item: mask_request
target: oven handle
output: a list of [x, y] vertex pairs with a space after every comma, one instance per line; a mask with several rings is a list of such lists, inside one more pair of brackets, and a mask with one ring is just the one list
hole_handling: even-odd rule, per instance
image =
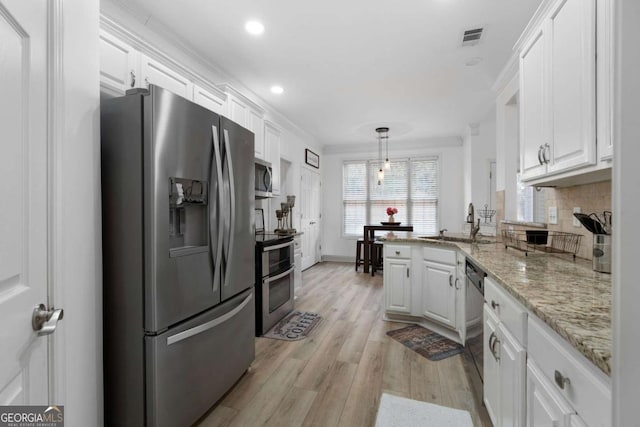
[[295, 270], [295, 266], [293, 266], [284, 272], [272, 277], [268, 277], [264, 279], [264, 283], [266, 284], [279, 279], [288, 275]]
[[291, 241], [289, 242], [288, 242], [276, 245], [264, 247], [263, 250], [263, 252], [268, 252], [268, 251], [280, 249], [285, 247], [293, 245], [294, 243], [295, 242]]

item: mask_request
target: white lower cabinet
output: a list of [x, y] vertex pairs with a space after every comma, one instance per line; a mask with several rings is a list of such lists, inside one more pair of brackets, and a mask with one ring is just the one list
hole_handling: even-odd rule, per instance
[[524, 426], [525, 416], [525, 387], [526, 365], [526, 351], [523, 347], [509, 332], [503, 324], [499, 324], [498, 344], [495, 345], [499, 350], [498, 362], [499, 366], [499, 384], [500, 406], [499, 425], [504, 427], [509, 426]]
[[541, 426], [564, 427], [569, 427], [572, 417], [575, 413], [567, 402], [560, 395], [555, 392], [551, 383], [544, 376], [534, 361], [530, 360], [527, 363], [527, 427]]
[[384, 262], [384, 277], [385, 299], [385, 306], [386, 310], [405, 314], [411, 314], [411, 260], [398, 258], [386, 258]]
[[484, 383], [483, 394], [485, 406], [494, 427], [499, 427], [498, 418], [500, 413], [499, 368], [498, 358], [496, 354], [495, 345], [495, 341], [498, 337], [498, 318], [485, 305], [484, 309], [483, 352], [483, 371]]
[[422, 315], [438, 322], [444, 325], [455, 329], [456, 325], [456, 299], [458, 283], [456, 281], [456, 267], [453, 265], [447, 265], [424, 260], [423, 263], [421, 282], [422, 299]]
[[525, 386], [527, 354], [524, 343], [519, 340], [522, 336], [519, 332], [526, 329], [526, 309], [513, 299], [499, 290], [497, 285], [489, 278], [485, 278], [485, 298], [487, 302], [484, 306], [484, 401], [494, 427], [525, 427]]

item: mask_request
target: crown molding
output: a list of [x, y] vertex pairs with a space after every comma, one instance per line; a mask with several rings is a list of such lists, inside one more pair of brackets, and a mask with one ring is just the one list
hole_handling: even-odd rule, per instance
[[[458, 136], [450, 136], [448, 137], [434, 137], [417, 140], [395, 141], [393, 145], [393, 151], [408, 150], [431, 149], [447, 147], [460, 147], [464, 144], [462, 138]], [[372, 143], [356, 143], [354, 144], [329, 144], [322, 147], [322, 154], [346, 154], [361, 153], [371, 151], [373, 146]]]
[[[298, 125], [264, 100], [256, 95], [228, 73], [215, 64], [203, 59], [202, 55], [195, 51], [172, 30], [136, 10], [129, 7], [120, 0], [102, 0], [100, 11], [100, 28], [123, 40], [137, 50], [163, 63], [208, 90], [226, 100], [227, 95], [221, 87], [229, 87], [258, 111], [265, 113], [274, 121], [306, 142], [312, 144], [320, 144], [317, 138]], [[136, 25], [145, 27], [154, 36], [159, 38], [164, 43], [169, 43], [180, 50], [191, 60], [204, 69], [218, 75], [224, 83], [214, 83], [211, 79], [186, 67], [157, 48], [139, 33], [128, 28]], [[236, 88], [240, 88], [250, 94], [251, 98]], [[165, 40], [167, 35], [171, 35], [171, 40]], [[135, 23], [126, 21], [135, 20]]]

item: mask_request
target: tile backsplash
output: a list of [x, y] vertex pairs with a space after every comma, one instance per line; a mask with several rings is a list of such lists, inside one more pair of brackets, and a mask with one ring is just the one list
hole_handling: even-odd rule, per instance
[[558, 221], [557, 225], [548, 224], [549, 231], [558, 231], [575, 233], [583, 235], [580, 250], [577, 255], [582, 258], [591, 259], [593, 250], [593, 235], [583, 227], [575, 227], [573, 224], [573, 207], [580, 207], [582, 213], [588, 214], [594, 212], [602, 219], [602, 212], [606, 210], [611, 211], [611, 180], [597, 183], [561, 188], [551, 188], [547, 189], [546, 207], [548, 212], [548, 207], [557, 207]]

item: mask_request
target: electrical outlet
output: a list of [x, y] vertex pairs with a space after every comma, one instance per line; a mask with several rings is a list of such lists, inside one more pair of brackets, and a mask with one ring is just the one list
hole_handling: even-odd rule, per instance
[[[574, 216], [573, 217], [573, 226], [576, 227], [580, 227], [581, 225], [578, 219]], [[573, 209], [573, 213], [581, 213], [581, 208], [579, 207], [574, 207]]]
[[558, 223], [557, 211], [557, 207], [553, 206], [548, 208], [548, 223], [554, 225]]

